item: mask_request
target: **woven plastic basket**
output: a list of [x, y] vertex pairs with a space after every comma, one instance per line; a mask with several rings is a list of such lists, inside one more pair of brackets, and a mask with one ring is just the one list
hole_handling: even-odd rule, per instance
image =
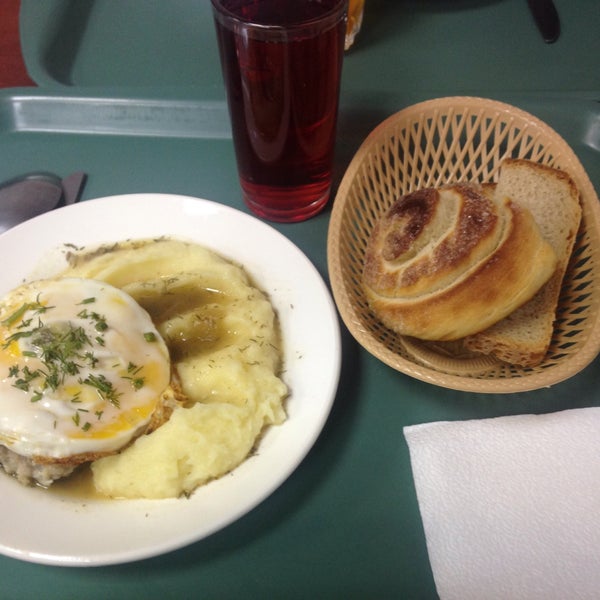
[[[549, 386], [572, 376], [589, 364], [600, 352], [600, 268], [600, 205], [592, 184], [576, 156], [568, 145], [555, 131], [535, 117], [510, 105], [487, 99], [467, 97], [448, 97], [424, 102], [400, 111], [383, 122], [364, 141], [345, 173], [334, 202], [328, 236], [328, 265], [334, 297], [343, 320], [354, 337], [365, 349], [388, 365], [415, 378], [447, 388], [484, 393], [503, 393], [523, 391]], [[486, 357], [462, 353], [459, 345], [425, 343], [398, 335], [381, 324], [370, 311], [362, 290], [361, 277], [365, 249], [374, 224], [400, 195], [419, 189], [459, 181], [496, 181], [501, 161], [506, 157], [524, 158], [568, 171], [579, 188], [583, 209], [582, 222], [568, 270], [564, 280], [551, 347], [544, 362], [536, 368], [520, 368]]]

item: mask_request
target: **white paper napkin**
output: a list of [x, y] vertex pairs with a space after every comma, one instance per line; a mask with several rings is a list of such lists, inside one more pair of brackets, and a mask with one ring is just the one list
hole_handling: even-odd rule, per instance
[[439, 422], [406, 427], [403, 431], [409, 447], [414, 479], [426, 538], [429, 557], [439, 596], [444, 600], [521, 600], [551, 600], [600, 599], [600, 408], [584, 408], [538, 416], [526, 415], [457, 422]]

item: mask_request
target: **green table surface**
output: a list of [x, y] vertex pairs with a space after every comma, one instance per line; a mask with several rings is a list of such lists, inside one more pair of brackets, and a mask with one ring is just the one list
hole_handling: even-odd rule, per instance
[[[402, 426], [423, 422], [476, 418], [600, 405], [597, 360], [576, 376], [549, 389], [510, 395], [482, 395], [438, 388], [392, 370], [365, 352], [342, 326], [343, 358], [340, 386], [330, 418], [313, 449], [292, 476], [264, 502], [237, 522], [201, 541], [166, 555], [125, 565], [85, 568], [50, 567], [0, 557], [0, 598], [369, 598], [436, 598]], [[40, 88], [6, 90], [0, 94], [0, 180], [33, 170], [48, 170], [64, 175], [81, 169], [89, 175], [83, 199], [134, 192], [159, 192], [195, 195], [246, 210], [241, 201], [208, 0], [135, 1], [111, 0], [22, 0], [21, 33], [27, 68]], [[562, 20], [561, 38], [553, 45], [544, 44], [523, 0], [472, 1], [432, 0], [368, 0], [362, 33], [345, 60], [336, 161], [336, 183], [367, 133], [385, 117], [416, 101], [446, 95], [478, 95], [510, 102], [546, 121], [572, 145], [598, 191], [600, 182], [600, 6], [596, 0], [555, 0]], [[302, 249], [327, 281], [326, 243], [330, 209], [304, 223], [274, 226]], [[19, 260], [17, 249], [3, 260]]]

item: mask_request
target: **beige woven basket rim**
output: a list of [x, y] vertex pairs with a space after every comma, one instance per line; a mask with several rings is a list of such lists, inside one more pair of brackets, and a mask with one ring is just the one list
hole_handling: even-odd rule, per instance
[[[596, 238], [600, 238], [600, 205], [592, 183], [576, 155], [563, 138], [543, 121], [523, 110], [503, 102], [479, 97], [455, 96], [424, 101], [401, 110], [380, 123], [367, 137], [354, 156], [343, 177], [334, 201], [328, 232], [327, 251], [328, 268], [334, 299], [343, 321], [357, 342], [370, 353], [389, 366], [416, 379], [451, 389], [483, 393], [513, 393], [548, 387], [572, 377], [592, 362], [600, 351], [600, 312], [596, 309], [588, 319], [587, 336], [578, 351], [556, 364], [530, 372], [524, 371], [517, 376], [505, 378], [480, 378], [473, 374], [440, 370], [439, 365], [429, 366], [423, 356], [418, 360], [392, 351], [366, 327], [361, 311], [344, 278], [343, 267], [347, 257], [342, 248], [342, 226], [346, 212], [349, 208], [349, 194], [364, 162], [370, 159], [372, 150], [385, 138], [388, 131], [425, 115], [429, 117], [455, 110], [468, 110], [483, 117], [502, 115], [509, 124], [518, 123], [535, 131], [547, 146], [554, 148], [553, 155], [560, 159], [561, 167], [571, 175], [579, 188], [584, 212], [582, 224], [586, 231], [593, 229]], [[595, 285], [595, 295], [600, 297], [600, 286]], [[600, 252], [600, 248], [593, 247], [594, 256]], [[600, 305], [600, 298], [594, 301]]]

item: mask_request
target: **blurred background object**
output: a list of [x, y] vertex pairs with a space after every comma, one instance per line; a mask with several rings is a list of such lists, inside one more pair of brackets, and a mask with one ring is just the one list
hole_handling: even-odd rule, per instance
[[347, 29], [345, 43], [345, 49], [348, 50], [353, 44], [355, 39], [361, 28], [363, 17], [365, 0], [349, 0], [348, 13]]
[[0, 0], [0, 87], [13, 87], [30, 86], [35, 85], [27, 73], [23, 58], [21, 51], [19, 33], [19, 20], [20, 0]]

